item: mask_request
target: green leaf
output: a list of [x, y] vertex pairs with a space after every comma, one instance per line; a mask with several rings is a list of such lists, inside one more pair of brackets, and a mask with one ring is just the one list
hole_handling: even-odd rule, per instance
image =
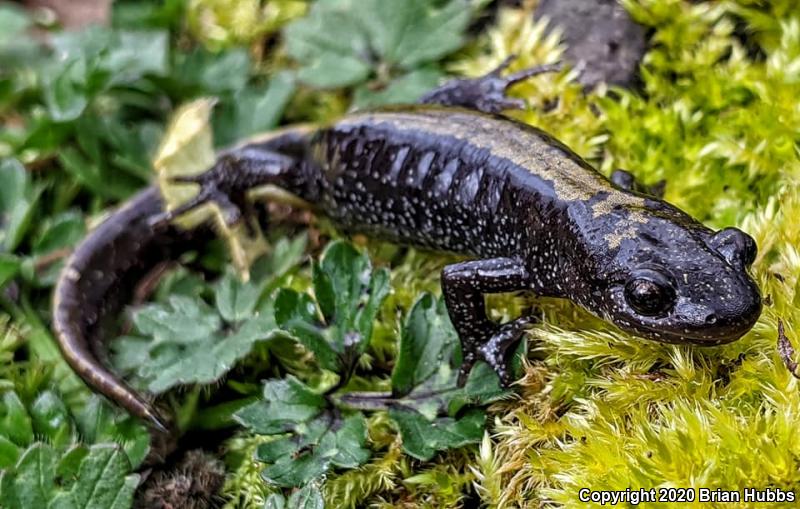
[[176, 355], [168, 355], [159, 360], [160, 371], [146, 370], [141, 371], [153, 378], [147, 387], [151, 392], [159, 394], [177, 385], [213, 383], [234, 367], [237, 361], [248, 355], [255, 343], [270, 339], [277, 328], [271, 313], [267, 311], [260, 316], [251, 318], [238, 329], [226, 335], [215, 334], [206, 338], [202, 343], [196, 343], [186, 347], [186, 351]]
[[273, 308], [269, 305], [258, 305], [259, 299], [299, 261], [303, 239], [279, 243], [269, 256], [257, 261], [258, 277], [254, 277], [247, 283], [240, 282], [230, 273], [221, 277], [213, 286], [216, 304], [214, 309], [198, 296], [200, 290], [193, 282], [187, 295], [176, 294], [168, 297], [167, 302], [146, 305], [134, 313], [134, 323], [139, 336], [120, 337], [112, 344], [114, 365], [126, 372], [132, 372], [150, 392], [161, 393], [178, 385], [214, 383], [221, 378], [250, 353], [256, 343], [271, 340], [279, 329], [275, 322]]
[[51, 391], [44, 391], [37, 396], [30, 408], [30, 413], [34, 430], [37, 436], [47, 438], [49, 443], [55, 446], [60, 447], [67, 445], [71, 439], [72, 430], [71, 419], [67, 409], [60, 397]]
[[236, 420], [256, 433], [263, 434], [274, 434], [291, 430], [295, 424], [304, 422], [318, 415], [327, 405], [325, 398], [314, 392], [290, 374], [285, 380], [273, 380], [265, 383], [263, 392], [264, 400], [252, 404], [238, 411], [234, 416]]
[[115, 175], [112, 180], [105, 176], [104, 161], [92, 161], [88, 159], [75, 147], [65, 147], [58, 155], [59, 164], [73, 177], [80, 183], [99, 196], [110, 199], [125, 199], [130, 195], [131, 189], [127, 179], [119, 178], [126, 175]]
[[456, 380], [461, 359], [460, 344], [457, 334], [452, 325], [443, 299], [436, 299], [429, 294], [423, 294], [413, 306], [402, 328], [398, 356], [392, 375], [392, 393], [397, 403], [412, 408], [431, 419], [444, 411], [453, 416], [466, 404], [485, 404], [504, 397], [509, 392], [500, 387], [499, 380], [494, 371], [483, 362], [479, 362], [470, 373], [464, 388], [456, 388]]
[[437, 8], [429, 0], [410, 0], [387, 3], [380, 0], [364, 0], [360, 9], [354, 9], [360, 16], [374, 48], [386, 61], [405, 69], [410, 69], [422, 63], [435, 61], [458, 49], [464, 43], [464, 33], [469, 23], [472, 13], [472, 4], [465, 0], [452, 0]]
[[214, 126], [214, 136], [215, 144], [219, 146], [225, 146], [258, 133], [264, 132], [276, 126], [282, 115], [285, 108], [295, 91], [295, 78], [290, 72], [280, 72], [273, 77], [266, 86], [246, 87], [234, 93], [232, 100], [223, 102], [215, 111]]
[[286, 499], [282, 494], [278, 493], [271, 493], [267, 498], [263, 507], [263, 509], [285, 509], [286, 505]]
[[355, 107], [359, 109], [366, 109], [389, 104], [413, 104], [425, 93], [437, 87], [442, 77], [442, 71], [432, 67], [425, 67], [400, 76], [389, 83], [384, 87], [376, 90], [366, 85], [359, 86], [355, 91], [353, 102]]
[[7, 251], [13, 251], [20, 243], [26, 234], [30, 224], [36, 202], [40, 193], [39, 189], [34, 187], [27, 172], [20, 162], [14, 159], [5, 159], [0, 161], [0, 250]]
[[314, 354], [320, 366], [324, 369], [336, 371], [341, 367], [339, 355], [327, 339], [321, 326], [317, 323], [314, 303], [312, 298], [306, 294], [302, 294], [290, 289], [284, 288], [278, 291], [275, 301], [275, 318], [280, 327], [291, 335]]
[[17, 463], [20, 453], [20, 448], [3, 435], [0, 435], [0, 470], [11, 467]]
[[2, 4], [0, 7], [0, 48], [5, 45], [13, 41], [15, 36], [25, 31], [31, 24], [29, 17], [23, 9], [17, 7], [12, 4]]
[[168, 34], [164, 31], [121, 31], [115, 31], [112, 44], [106, 55], [102, 64], [103, 70], [109, 74], [109, 80], [107, 86], [111, 86], [132, 83], [146, 75], [163, 76], [167, 74], [169, 68], [168, 57]]
[[14, 484], [14, 474], [9, 470], [0, 470], [0, 507], [8, 509], [21, 509], [22, 506], [17, 496]]
[[[32, 37], [27, 36], [23, 33], [31, 26], [32, 22], [27, 11], [13, 4], [6, 2], [0, 5], [0, 59], [3, 63], [4, 68], [0, 74], [0, 89], [5, 81], [12, 90], [11, 93], [18, 92], [23, 92], [27, 84], [20, 83], [21, 80], [10, 78], [6, 80], [2, 79], [8, 74], [13, 74], [9, 71], [18, 66], [32, 65], [38, 60], [40, 51]], [[0, 108], [1, 110], [4, 91], [0, 90]]]
[[[486, 362], [479, 362], [473, 368], [464, 387], [464, 394], [469, 401], [476, 404], [483, 404], [495, 401], [509, 394], [509, 390], [501, 387], [499, 378], [492, 368]], [[524, 349], [524, 345], [520, 345], [520, 349]]]
[[84, 61], [87, 72], [85, 83], [91, 87], [87, 90], [93, 94], [114, 86], [136, 82], [145, 75], [164, 76], [168, 71], [168, 33], [160, 30], [115, 30], [99, 26], [93, 26], [81, 31], [65, 31], [54, 34], [51, 39], [53, 47], [62, 62], [69, 61]]
[[10, 281], [19, 273], [22, 263], [20, 259], [13, 255], [5, 253], [0, 253], [0, 288]]
[[284, 30], [288, 53], [302, 64], [297, 74], [300, 80], [312, 86], [327, 88], [353, 85], [364, 81], [380, 69], [411, 70], [421, 65], [437, 61], [461, 47], [475, 5], [465, 0], [452, 0], [439, 6], [426, 0], [407, 0], [400, 2], [387, 2], [380, 0], [323, 0], [315, 3], [306, 17], [291, 24]]
[[40, 227], [32, 248], [33, 254], [39, 256], [48, 254], [58, 249], [75, 245], [85, 234], [86, 230], [83, 215], [76, 210], [72, 210], [49, 217], [45, 220]]
[[256, 453], [257, 459], [271, 463], [262, 473], [262, 477], [270, 483], [283, 487], [301, 486], [320, 476], [335, 466], [353, 468], [363, 464], [369, 457], [370, 451], [365, 448], [366, 434], [366, 423], [362, 414], [354, 414], [340, 421], [328, 413], [324, 413], [305, 425], [297, 427], [293, 438], [285, 438], [263, 444], [258, 449]]
[[52, 34], [51, 42], [57, 57], [42, 69], [44, 100], [51, 118], [57, 122], [70, 122], [80, 118], [93, 98], [110, 88], [135, 83], [146, 75], [163, 76], [168, 72], [168, 39], [165, 31], [135, 31], [113, 30], [96, 26], [80, 31], [68, 31]]
[[112, 411], [108, 403], [96, 395], [92, 395], [86, 402], [80, 413], [75, 416], [80, 434], [87, 443], [107, 443], [116, 442], [122, 445], [131, 465], [137, 468], [149, 453], [150, 436], [147, 428], [136, 419], [117, 411]]
[[89, 453], [89, 448], [82, 444], [74, 444], [63, 454], [58, 463], [56, 470], [56, 476], [68, 482], [73, 482], [78, 478], [81, 464], [84, 459]]
[[261, 288], [255, 285], [243, 283], [234, 273], [228, 272], [219, 280], [215, 286], [215, 300], [217, 309], [224, 320], [235, 323], [247, 318], [252, 315], [261, 292]]
[[[139, 475], [130, 473], [131, 467], [125, 454], [117, 447], [109, 445], [94, 445], [90, 449], [88, 454], [81, 463], [77, 480], [72, 485], [69, 491], [61, 494], [49, 504], [51, 508], [112, 509], [126, 509], [132, 505], [134, 492], [138, 483]], [[32, 507], [46, 507], [42, 505]]]
[[185, 94], [221, 94], [241, 90], [245, 88], [249, 79], [252, 64], [248, 52], [244, 49], [239, 48], [217, 53], [213, 53], [202, 50], [197, 50], [191, 53], [177, 55], [176, 67], [170, 78], [176, 80], [175, 88]]
[[397, 407], [390, 410], [389, 415], [397, 424], [403, 440], [403, 451], [413, 457], [423, 461], [430, 460], [437, 451], [445, 449], [459, 447], [472, 443], [477, 443], [483, 435], [485, 424], [485, 412], [480, 409], [470, 409], [461, 417], [457, 419], [447, 417], [430, 420], [420, 413], [410, 408]]
[[323, 321], [319, 320], [312, 301], [309, 296], [286, 290], [280, 292], [276, 301], [276, 320], [280, 326], [314, 352], [322, 367], [342, 373], [349, 373], [359, 355], [365, 351], [371, 337], [373, 324], [381, 304], [390, 291], [388, 272], [384, 268], [373, 273], [369, 258], [346, 242], [334, 242], [327, 247], [319, 264], [314, 264], [312, 275], [314, 293]]
[[167, 305], [155, 304], [147, 306], [134, 314], [134, 323], [139, 333], [153, 337], [155, 347], [160, 343], [181, 344], [186, 344], [202, 342], [221, 328], [222, 324], [220, 318], [209, 305], [201, 300], [180, 296], [172, 296]]
[[89, 103], [89, 92], [87, 88], [87, 64], [85, 60], [80, 58], [74, 58], [52, 72], [44, 74], [44, 100], [51, 118], [57, 122], [66, 122], [73, 121], [81, 115]]
[[367, 78], [371, 73], [369, 41], [361, 26], [361, 22], [352, 13], [351, 1], [343, 0], [330, 0], [314, 3], [307, 17], [290, 24], [285, 31], [287, 49], [290, 55], [302, 63], [297, 77], [306, 84], [322, 88], [338, 87], [350, 85], [360, 82]]
[[320, 490], [316, 485], [310, 484], [293, 493], [288, 500], [287, 509], [325, 509], [324, 500]]
[[458, 338], [456, 333], [449, 320], [444, 299], [437, 299], [430, 294], [424, 294], [413, 306], [402, 330], [398, 355], [392, 375], [392, 392], [395, 397], [401, 397], [409, 394], [414, 387], [421, 384], [443, 368], [447, 367], [446, 379], [454, 381], [453, 375], [452, 358]]
[[341, 420], [335, 412], [331, 412], [325, 397], [316, 393], [292, 376], [288, 376], [285, 380], [272, 380], [265, 383], [263, 400], [252, 404], [238, 411], [234, 418], [254, 433], [267, 434], [291, 433], [260, 445], [256, 453], [257, 459], [270, 464], [262, 473], [262, 477], [270, 483], [284, 487], [300, 486], [335, 467], [354, 468], [364, 463], [370, 457], [370, 451], [365, 447], [367, 432], [365, 419], [360, 413], [352, 414]]
[[[32, 247], [32, 254], [35, 260], [40, 259], [57, 251], [75, 246], [80, 239], [85, 235], [86, 229], [83, 215], [76, 211], [69, 211], [47, 218], [40, 226]], [[37, 271], [35, 279], [37, 284], [48, 286], [54, 284], [67, 256], [63, 257], [55, 263], [48, 263], [45, 268]]]
[[24, 447], [30, 444], [33, 440], [34, 436], [32, 423], [25, 407], [15, 392], [9, 391], [2, 394], [2, 401], [0, 405], [0, 436], [8, 437], [11, 441], [20, 446]]
[[48, 445], [39, 443], [33, 445], [23, 454], [15, 468], [14, 490], [22, 508], [45, 508], [52, 497], [55, 487], [54, 483], [56, 462], [56, 452]]
[[362, 414], [358, 413], [346, 418], [336, 430], [323, 436], [320, 442], [319, 448], [325, 451], [325, 455], [331, 458], [331, 463], [336, 466], [344, 468], [354, 468], [364, 463], [370, 457], [370, 452], [365, 446], [367, 434], [366, 422]]

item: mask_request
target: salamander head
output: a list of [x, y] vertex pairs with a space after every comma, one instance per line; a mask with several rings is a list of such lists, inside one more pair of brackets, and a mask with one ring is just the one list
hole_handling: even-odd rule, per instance
[[635, 234], [621, 243], [615, 255], [609, 260], [605, 260], [594, 293], [593, 303], [598, 313], [621, 328], [637, 335], [664, 342], [712, 345], [734, 341], [746, 333], [755, 323], [761, 313], [761, 298], [757, 285], [747, 272], [757, 253], [756, 241], [737, 228], [727, 228], [715, 233], [699, 226], [686, 227], [664, 217], [651, 217], [646, 222], [635, 225]]

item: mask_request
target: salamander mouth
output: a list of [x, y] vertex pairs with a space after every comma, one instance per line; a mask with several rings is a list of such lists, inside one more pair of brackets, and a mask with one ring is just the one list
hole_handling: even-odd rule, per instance
[[751, 313], [745, 314], [735, 319], [731, 319], [728, 323], [698, 324], [690, 327], [679, 322], [674, 324], [666, 323], [655, 323], [651, 324], [633, 321], [623, 320], [623, 323], [616, 322], [617, 326], [624, 330], [640, 337], [665, 343], [676, 344], [691, 344], [701, 346], [716, 346], [733, 342], [744, 336], [753, 326], [760, 315], [761, 305], [758, 301]]
[[702, 333], [690, 333], [673, 331], [662, 329], [658, 329], [645, 326], [637, 327], [620, 327], [628, 332], [644, 338], [670, 344], [692, 344], [698, 346], [716, 346], [731, 343], [743, 337], [750, 329], [750, 328], [733, 331], [714, 331], [718, 334]]

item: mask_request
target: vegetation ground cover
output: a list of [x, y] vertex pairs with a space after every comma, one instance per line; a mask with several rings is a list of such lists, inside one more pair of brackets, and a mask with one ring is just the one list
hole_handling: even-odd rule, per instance
[[[649, 48], [640, 67], [641, 85], [633, 90], [598, 88], [585, 93], [572, 68], [535, 78], [513, 90], [531, 106], [513, 117], [548, 130], [605, 173], [624, 167], [648, 184], [666, 180], [666, 198], [713, 228], [736, 225], [754, 236], [760, 249], [753, 270], [766, 300], [763, 315], [749, 335], [729, 345], [710, 349], [652, 343], [623, 333], [564, 301], [504, 295], [490, 298], [495, 319], [508, 319], [534, 303], [545, 316], [532, 330], [518, 395], [502, 393], [487, 370], [477, 372], [464, 391], [446, 390], [460, 357], [439, 297], [438, 270], [451, 259], [360, 238], [343, 239], [322, 218], [280, 225], [252, 246], [233, 231], [169, 269], [147, 303], [128, 310], [133, 328], [112, 343], [113, 363], [138, 387], [160, 395], [182, 434], [180, 449], [203, 444], [211, 457], [164, 475], [176, 487], [188, 477], [206, 479], [184, 495], [231, 507], [408, 506], [580, 507], [578, 488], [679, 487], [800, 489], [800, 446], [794, 435], [800, 422], [798, 383], [784, 366], [775, 347], [779, 319], [793, 341], [799, 332], [800, 215], [800, 15], [793, 0], [658, 1], [624, 0], [624, 7], [648, 30]], [[0, 507], [122, 507], [162, 500], [166, 492], [151, 482], [134, 492], [159, 446], [142, 425], [90, 393], [62, 362], [49, 330], [51, 288], [66, 253], [118, 203], [154, 179], [153, 160], [175, 130], [175, 113], [195, 99], [216, 98], [213, 109], [204, 101], [181, 154], [203, 154], [283, 123], [327, 121], [353, 108], [411, 101], [448, 76], [479, 76], [515, 53], [514, 69], [560, 60], [559, 35], [533, 19], [534, 2], [336, 0], [253, 2], [116, 1], [109, 26], [63, 31], [39, 11], [24, 11], [16, 4], [0, 4], [0, 467]], [[246, 283], [232, 270], [238, 254], [255, 259]], [[204, 492], [222, 469], [226, 474], [219, 500]], [[168, 463], [181, 463], [180, 451]]]

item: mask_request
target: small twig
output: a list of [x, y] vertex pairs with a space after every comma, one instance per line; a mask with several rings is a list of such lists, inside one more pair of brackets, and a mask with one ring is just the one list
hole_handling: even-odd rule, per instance
[[412, 400], [416, 401], [441, 395], [458, 389], [454, 387], [440, 389], [412, 394], [397, 398], [388, 392], [352, 392], [341, 395], [335, 398], [341, 403], [350, 408], [360, 410], [385, 410], [395, 405], [399, 404], [404, 400]]
[[70, 255], [73, 249], [72, 247], [64, 247], [38, 257], [34, 263], [34, 268], [37, 273], [45, 269], [54, 263]]
[[785, 334], [783, 321], [779, 319], [778, 322], [778, 335], [777, 346], [778, 352], [786, 367], [794, 377], [800, 379], [800, 374], [797, 370], [798, 366], [798, 362], [794, 360], [795, 350], [787, 336]]
[[[135, 285], [130, 306], [135, 307], [141, 306], [144, 303], [155, 293], [158, 285], [169, 270], [175, 266], [175, 262], [171, 261], [164, 261], [158, 263], [143, 276]], [[128, 315], [121, 327], [121, 334], [129, 334], [134, 324]]]
[[139, 280], [136, 285], [133, 293], [132, 306], [138, 306], [146, 302], [155, 291], [158, 285], [162, 280], [168, 271], [174, 267], [176, 263], [172, 261], [164, 261], [158, 263]]

